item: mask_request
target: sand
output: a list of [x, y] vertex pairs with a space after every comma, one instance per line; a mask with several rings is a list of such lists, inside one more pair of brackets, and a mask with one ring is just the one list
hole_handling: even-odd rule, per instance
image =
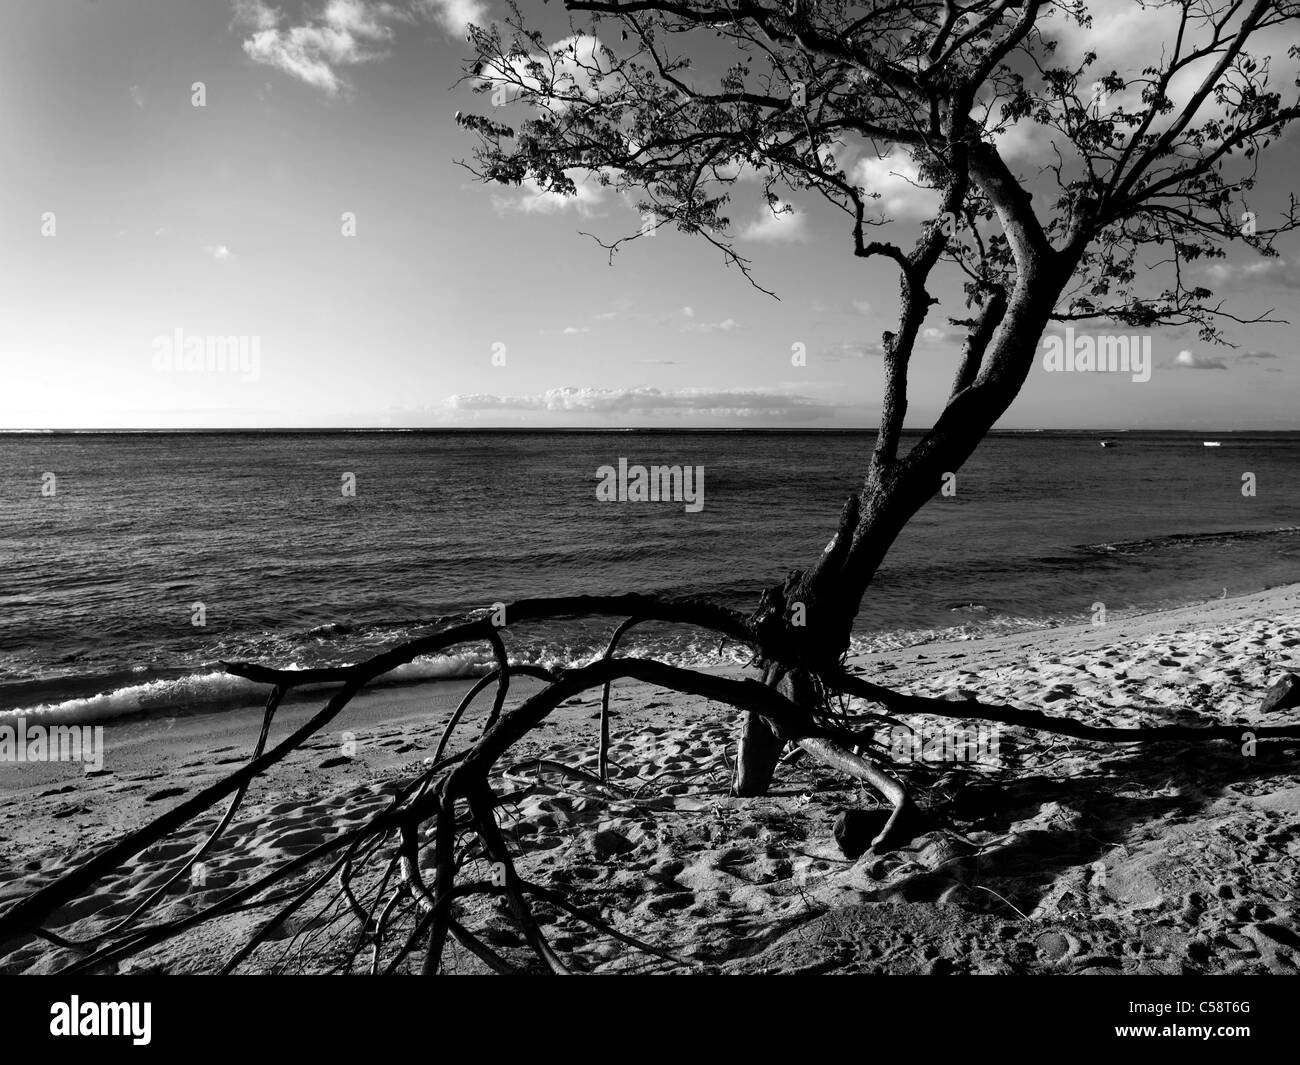
[[[1247, 756], [1239, 743], [1110, 746], [1002, 729], [995, 764], [931, 763], [908, 775], [940, 817], [899, 851], [848, 860], [831, 832], [840, 811], [879, 806], [878, 797], [804, 757], [782, 766], [769, 796], [742, 800], [727, 794], [736, 714], [717, 704], [620, 681], [613, 691], [613, 789], [589, 784], [546, 768], [549, 761], [591, 771], [595, 764], [598, 692], [564, 705], [496, 768], [504, 828], [524, 877], [557, 890], [619, 929], [673, 951], [677, 961], [652, 958], [544, 904], [538, 914], [554, 945], [583, 972], [1292, 973], [1300, 971], [1300, 741], [1262, 742]], [[1242, 727], [1300, 723], [1300, 709], [1260, 713], [1261, 696], [1281, 674], [1300, 669], [1300, 585], [1112, 622], [919, 647], [861, 658], [852, 664], [894, 688], [958, 698], [965, 692], [1102, 725], [1234, 724]], [[252, 709], [107, 723], [105, 773], [89, 777], [73, 764], [0, 764], [0, 906], [29, 891], [237, 766], [253, 748], [262, 712]], [[362, 695], [313, 741], [253, 785], [238, 816], [196, 879], [183, 879], [157, 906], [171, 919], [225, 894], [383, 808], [399, 781], [419, 772], [468, 682], [384, 688]], [[84, 936], [127, 914], [177, 867], [217, 821], [217, 811], [149, 849], [49, 922], [64, 937]], [[291, 920], [240, 971], [324, 971], [339, 963], [352, 939], [344, 924], [309, 909]], [[265, 912], [228, 915], [122, 963], [119, 971], [211, 972], [228, 958], [240, 936], [265, 920]], [[465, 901], [459, 918], [511, 961], [530, 964], [521, 936], [497, 900]], [[39, 939], [0, 945], [0, 972], [52, 972], [76, 955]], [[324, 698], [313, 695], [282, 707], [271, 742], [315, 712]], [[480, 963], [453, 946], [448, 969], [481, 972]], [[475, 735], [489, 703], [473, 707], [458, 739]], [[534, 682], [518, 681], [511, 698], [537, 689]]]

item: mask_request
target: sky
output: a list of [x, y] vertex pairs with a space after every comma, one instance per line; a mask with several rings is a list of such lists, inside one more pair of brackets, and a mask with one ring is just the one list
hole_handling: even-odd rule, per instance
[[[667, 230], [629, 245], [612, 262], [587, 232], [609, 242], [638, 228], [639, 217], [615, 191], [587, 185], [576, 199], [479, 183], [456, 162], [472, 155], [472, 136], [453, 122], [457, 109], [482, 111], [486, 100], [455, 84], [468, 49], [463, 26], [501, 16], [500, 0], [97, 0], [8, 3], [0, 60], [0, 429], [291, 427], [874, 427], [883, 385], [878, 343], [897, 315], [897, 274], [886, 261], [854, 259], [842, 215], [818, 201], [793, 199], [795, 214], [774, 220], [755, 183], [740, 182], [732, 209], [737, 248], [778, 300], [755, 289], [706, 242]], [[999, 427], [1295, 429], [1300, 386], [1293, 325], [1233, 327], [1234, 350], [1203, 345], [1190, 329], [1154, 333], [1152, 379], [1138, 384], [1127, 375], [1034, 372]], [[1268, 310], [1300, 322], [1300, 238], [1289, 236], [1271, 262], [1235, 250], [1206, 277], [1242, 317]], [[923, 429], [937, 416], [950, 386], [962, 335], [945, 318], [963, 313], [951, 279], [936, 286], [944, 299], [914, 355], [908, 425]], [[1157, 18], [1130, 0], [1094, 4], [1094, 42], [1110, 67], [1148, 62]], [[931, 204], [906, 179], [906, 161], [862, 159], [857, 171], [896, 221], [890, 235], [909, 245]], [[242, 363], [224, 371], [194, 372], [170, 355], [186, 338], [242, 337]], [[1294, 130], [1271, 149], [1256, 196], [1265, 211], [1281, 206], [1300, 161]], [[1043, 165], [1041, 146], [1013, 135], [1004, 147], [1020, 173]], [[560, 39], [565, 33], [539, 1], [522, 7]]]

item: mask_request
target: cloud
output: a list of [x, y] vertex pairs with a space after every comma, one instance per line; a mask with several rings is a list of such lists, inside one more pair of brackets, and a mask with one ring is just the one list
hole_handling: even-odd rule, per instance
[[468, 24], [483, 25], [488, 21], [488, 5], [482, 0], [417, 0], [416, 7], [422, 14], [443, 26], [449, 33], [462, 34]]
[[1279, 358], [1276, 354], [1265, 351], [1248, 351], [1243, 353], [1238, 357], [1242, 360], [1271, 360]]
[[729, 160], [715, 167], [717, 179], [723, 181], [756, 182], [762, 179], [763, 171], [744, 160]]
[[1176, 369], [1211, 370], [1227, 370], [1227, 365], [1217, 358], [1198, 355], [1188, 350], [1181, 350], [1171, 366]]
[[743, 229], [739, 235], [741, 239], [771, 243], [803, 242], [807, 239], [805, 214], [786, 203], [778, 202]]
[[1205, 269], [1210, 283], [1219, 291], [1246, 291], [1263, 286], [1274, 286], [1290, 288], [1300, 288], [1300, 273], [1293, 264], [1280, 257], [1272, 257], [1244, 263], [1215, 263]]
[[230, 260], [234, 258], [233, 254], [227, 246], [223, 244], [217, 244], [213, 245], [204, 245], [203, 251], [219, 262]]
[[822, 348], [815, 355], [816, 360], [835, 362], [879, 356], [883, 354], [882, 346], [878, 343], [856, 343], [846, 342]]
[[532, 177], [525, 178], [517, 191], [505, 194], [492, 195], [493, 206], [500, 212], [514, 211], [529, 214], [555, 214], [571, 210], [583, 218], [592, 217], [605, 202], [606, 189], [592, 172], [579, 169], [572, 169], [565, 172], [574, 181], [576, 192], [570, 195], [552, 192], [545, 189]]
[[479, 73], [479, 85], [493, 90], [493, 96], [503, 92], [505, 100], [515, 100], [525, 93], [533, 94], [533, 102], [553, 113], [563, 112], [577, 99], [593, 102], [616, 94], [627, 85], [622, 75], [614, 72], [613, 58], [596, 36], [578, 33], [557, 41], [544, 51], [530, 54], [518, 53], [506, 59], [489, 62]]
[[[687, 320], [680, 324], [681, 331], [707, 333], [718, 331], [728, 332], [740, 328], [740, 323], [733, 318], [729, 317], [720, 321], [710, 322], [696, 320], [696, 310], [690, 305], [680, 308], [680, 316]], [[666, 320], [661, 318], [658, 323], [662, 324]], [[674, 319], [668, 318], [669, 323]]]
[[869, 157], [861, 159], [853, 166], [851, 173], [853, 180], [869, 194], [879, 196], [877, 203], [885, 216], [891, 219], [930, 219], [937, 215], [940, 204], [939, 192], [919, 184], [919, 167], [902, 149], [895, 149], [881, 158]]
[[489, 394], [452, 395], [446, 402], [448, 408], [462, 412], [530, 412], [565, 415], [630, 415], [728, 418], [747, 419], [823, 418], [834, 414], [833, 408], [802, 395], [759, 391], [690, 389], [667, 391], [654, 388], [612, 389], [564, 387], [529, 396], [501, 396]]
[[144, 108], [146, 100], [143, 89], [138, 85], [132, 84], [128, 90], [129, 94], [134, 106], [138, 109]]
[[683, 331], [707, 333], [717, 331], [729, 332], [741, 327], [740, 323], [731, 317], [717, 322], [698, 322], [692, 321], [683, 325]]
[[[1016, 162], [1033, 158], [1043, 150], [1051, 140], [1051, 130], [1029, 120], [1021, 120], [993, 133], [990, 139], [1003, 159], [1009, 162]], [[989, 122], [985, 125], [995, 125], [997, 122]]]
[[316, 15], [308, 15], [302, 25], [281, 26], [284, 18], [280, 11], [263, 0], [237, 0], [235, 7], [237, 24], [252, 31], [243, 43], [244, 52], [255, 62], [271, 66], [333, 96], [350, 90], [350, 85], [339, 69], [383, 58], [388, 54], [385, 47], [395, 34], [386, 21], [402, 15], [393, 5], [362, 0], [329, 0]]
[[394, 24], [428, 21], [437, 23], [449, 32], [462, 34], [467, 24], [487, 22], [488, 8], [484, 0], [326, 0], [317, 7], [306, 9], [296, 24], [289, 20], [280, 8], [264, 0], [233, 0], [234, 24], [248, 34], [241, 46], [252, 61], [271, 66], [332, 96], [348, 93], [352, 88], [342, 69], [385, 58], [395, 35]]
[[[1130, 113], [1146, 111], [1141, 91], [1149, 84], [1148, 67], [1166, 67], [1171, 49], [1164, 46], [1181, 36], [1184, 57], [1207, 45], [1220, 13], [1227, 19], [1227, 8], [1209, 17], [1192, 4], [1190, 20], [1180, 33], [1179, 21], [1187, 5], [1127, 0], [1087, 0], [1087, 24], [1081, 25], [1069, 15], [1070, 4], [1045, 11], [1035, 28], [1042, 33], [1043, 45], [1031, 46], [1048, 66], [1075, 67], [1087, 53], [1095, 53], [1097, 59], [1084, 73], [1077, 91], [1081, 101], [1105, 114], [1121, 107]], [[1287, 22], [1253, 33], [1247, 48], [1254, 57], [1268, 61], [1271, 90], [1292, 84], [1300, 70], [1300, 54], [1290, 54], [1295, 32]], [[1026, 119], [993, 138], [1005, 158], [1030, 162], [1049, 153], [1049, 141], [1064, 149], [1069, 146], [1066, 136]], [[1174, 110], [1155, 117], [1149, 132], [1163, 131], [1179, 116], [1219, 56], [1208, 52], [1176, 72], [1166, 91]], [[1196, 124], [1225, 116], [1235, 93], [1221, 99], [1213, 93], [1201, 103], [1194, 120]], [[1101, 88], [1099, 80], [1113, 71], [1127, 81], [1127, 89], [1094, 99], [1093, 93]], [[1240, 23], [1241, 10], [1236, 10], [1227, 27], [1231, 34]], [[1044, 48], [1050, 41], [1058, 46], [1050, 59]]]
[[589, 327], [566, 326], [561, 332], [565, 335], [573, 335], [589, 333], [591, 331]]
[[253, 30], [266, 30], [276, 28], [281, 17], [278, 10], [270, 6], [263, 0], [232, 0], [236, 25]]

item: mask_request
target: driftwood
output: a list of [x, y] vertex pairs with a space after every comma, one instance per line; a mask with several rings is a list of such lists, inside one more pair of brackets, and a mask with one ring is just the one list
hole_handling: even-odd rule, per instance
[[[231, 972], [271, 941], [284, 937], [291, 918], [310, 903], [338, 905], [353, 935], [340, 968], [351, 972], [361, 951], [370, 948], [369, 972], [393, 972], [423, 946], [422, 972], [441, 971], [449, 938], [496, 973], [520, 971], [458, 919], [455, 902], [479, 894], [503, 898], [533, 954], [548, 972], [570, 972], [533, 914], [534, 899], [555, 907], [647, 955], [683, 965], [670, 951], [631, 937], [552, 890], [520, 878], [496, 815], [502, 799], [492, 788], [490, 775], [510, 749], [562, 703], [590, 689], [602, 688], [598, 773], [594, 776], [555, 763], [553, 770], [588, 777], [591, 784], [614, 788], [607, 775], [610, 684], [623, 677], [714, 700], [762, 719], [780, 745], [793, 744], [829, 766], [867, 783], [891, 805], [892, 813], [871, 849], [887, 850], [913, 831], [916, 808], [904, 780], [872, 742], [874, 729], [900, 713], [981, 720], [1092, 741], [1124, 743], [1239, 739], [1242, 727], [1099, 728], [1012, 706], [944, 700], [896, 692], [837, 666], [814, 674], [822, 698], [814, 705], [793, 701], [770, 683], [712, 675], [647, 659], [613, 657], [621, 638], [633, 625], [652, 620], [697, 626], [748, 646], [759, 665], [807, 668], [807, 663], [783, 661], [744, 616], [707, 603], [626, 596], [526, 600], [504, 607], [509, 625], [579, 614], [623, 616], [602, 657], [584, 666], [557, 671], [510, 662], [501, 629], [485, 618], [457, 624], [349, 667], [289, 671], [242, 663], [224, 664], [229, 673], [272, 686], [260, 735], [249, 762], [0, 913], [0, 947], [21, 937], [39, 936], [81, 955], [66, 971], [97, 972], [212, 920], [241, 911], [270, 911], [267, 921], [235, 949], [221, 971]], [[362, 687], [420, 656], [477, 641], [491, 646], [497, 666], [472, 686], [449, 720], [427, 769], [399, 785], [388, 806], [363, 824], [281, 863], [257, 880], [184, 917], [148, 922], [148, 915], [171, 886], [207, 853], [232, 823], [252, 778], [265, 773], [336, 718]], [[74, 942], [44, 927], [51, 917], [121, 865], [226, 799], [230, 805], [206, 840], [130, 914], [89, 938]], [[268, 751], [271, 720], [289, 689], [321, 683], [339, 685], [319, 712]], [[449, 754], [457, 728], [476, 696], [495, 684], [494, 701], [479, 738]], [[505, 704], [513, 675], [541, 680], [545, 686], [508, 709]], [[1300, 737], [1300, 726], [1251, 729], [1257, 739]], [[368, 903], [357, 897], [358, 869], [377, 873]], [[433, 883], [425, 883], [419, 856], [432, 847]], [[392, 936], [399, 916], [411, 926], [400, 943]], [[845, 699], [866, 700], [868, 708], [849, 712]]]

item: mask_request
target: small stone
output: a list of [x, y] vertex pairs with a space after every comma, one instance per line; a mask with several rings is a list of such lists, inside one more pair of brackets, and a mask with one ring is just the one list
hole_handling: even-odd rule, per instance
[[872, 841], [884, 827], [889, 815], [887, 810], [864, 810], [850, 809], [840, 813], [834, 824], [834, 836], [844, 856], [852, 861], [861, 856], [870, 846]]
[[1051, 961], [1058, 961], [1072, 953], [1073, 945], [1067, 935], [1059, 932], [1047, 932], [1038, 936], [1035, 940], [1035, 945], [1038, 951], [1042, 956]]
[[1300, 706], [1300, 677], [1293, 673], [1288, 673], [1283, 676], [1268, 689], [1259, 708], [1260, 712], [1264, 713], [1284, 710]]

